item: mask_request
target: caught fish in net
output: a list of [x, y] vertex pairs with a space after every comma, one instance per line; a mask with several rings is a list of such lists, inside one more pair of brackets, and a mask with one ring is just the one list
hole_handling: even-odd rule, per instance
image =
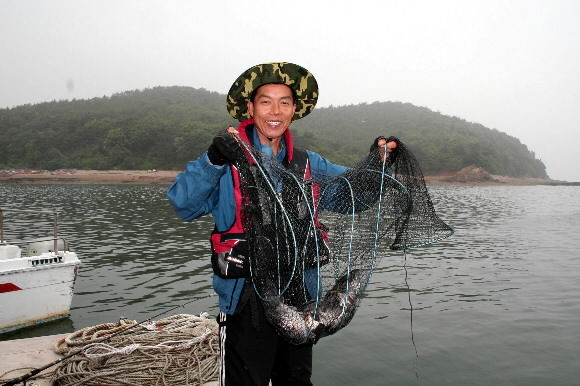
[[248, 245], [252, 284], [263, 305], [267, 319], [282, 337], [292, 343], [315, 342], [322, 337], [334, 334], [352, 320], [375, 266], [391, 250], [402, 250], [432, 243], [450, 236], [454, 231], [436, 215], [419, 164], [411, 152], [401, 142], [395, 152], [384, 158], [379, 150], [371, 151], [368, 156], [351, 167], [342, 175], [331, 177], [311, 174], [309, 170], [284, 166], [240, 139], [240, 143], [244, 151], [235, 162], [242, 192], [242, 219]]

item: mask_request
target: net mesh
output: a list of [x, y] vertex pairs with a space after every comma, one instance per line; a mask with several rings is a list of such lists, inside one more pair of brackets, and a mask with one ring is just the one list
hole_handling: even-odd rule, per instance
[[322, 337], [333, 334], [348, 324], [353, 317], [375, 266], [391, 250], [402, 250], [435, 242], [451, 235], [453, 230], [437, 217], [427, 190], [420, 167], [412, 153], [400, 142], [396, 160], [382, 157], [379, 150], [373, 151], [338, 177], [312, 175], [299, 168], [286, 168], [275, 160], [240, 140], [245, 152], [235, 162], [244, 199], [242, 206], [243, 222], [249, 249], [251, 278], [256, 294], [261, 300], [267, 318], [281, 336], [291, 343], [315, 342]]

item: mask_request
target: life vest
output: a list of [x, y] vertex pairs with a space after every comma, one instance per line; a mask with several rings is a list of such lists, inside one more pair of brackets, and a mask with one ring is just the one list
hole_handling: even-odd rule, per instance
[[[226, 278], [250, 277], [249, 249], [242, 221], [242, 215], [243, 197], [240, 185], [240, 175], [235, 165], [231, 165], [233, 187], [236, 212], [235, 219], [232, 225], [228, 230], [219, 233], [216, 228], [212, 233], [210, 240], [212, 251], [212, 268], [217, 275]], [[294, 148], [289, 130], [285, 134], [287, 154], [283, 164], [287, 169], [291, 169], [297, 175], [302, 175], [305, 183], [310, 187], [312, 196], [316, 202], [319, 196], [319, 189], [318, 184], [312, 182], [309, 162], [307, 152], [301, 149]], [[318, 240], [318, 245], [309, 245], [306, 249], [314, 253], [319, 260], [328, 260], [329, 250], [327, 246], [328, 232], [318, 220], [318, 215], [315, 207], [315, 224], [314, 231], [319, 232], [310, 240]], [[252, 144], [253, 132], [254, 127], [252, 118], [241, 123], [238, 136], [248, 143]], [[299, 220], [295, 226], [302, 229], [297, 229], [297, 234], [304, 234], [309, 230], [313, 230], [309, 211], [303, 210], [303, 220]], [[309, 258], [314, 261], [314, 255]], [[282, 197], [285, 193], [283, 186]]]

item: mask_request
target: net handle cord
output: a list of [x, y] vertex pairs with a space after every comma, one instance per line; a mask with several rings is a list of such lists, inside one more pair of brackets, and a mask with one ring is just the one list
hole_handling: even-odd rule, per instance
[[[383, 162], [381, 171], [370, 169], [364, 169], [371, 173], [380, 173], [381, 181], [379, 193], [374, 236], [373, 257], [369, 275], [363, 287], [363, 292], [370, 280], [376, 264], [377, 249], [380, 231], [379, 231], [382, 208], [381, 203], [383, 199], [385, 182], [387, 180], [394, 181], [402, 190], [407, 198], [407, 206], [401, 213], [410, 213], [412, 209], [412, 198], [410, 193], [406, 187], [399, 181], [386, 173], [386, 162]], [[338, 176], [345, 181], [349, 189], [351, 200], [351, 209], [350, 217], [351, 221], [348, 253], [347, 260], [347, 280], [345, 293], [343, 297], [346, 299], [350, 286], [350, 277], [354, 234], [354, 230], [356, 221], [356, 211], [354, 203], [356, 199], [352, 185], [348, 178], [342, 176]], [[317, 259], [317, 286], [316, 299], [312, 318], [316, 318], [319, 306], [320, 295], [319, 290], [321, 288], [320, 261], [321, 260]], [[303, 185], [295, 175], [291, 174], [292, 177], [299, 189], [305, 199], [307, 198]], [[314, 214], [310, 206], [307, 206], [310, 214], [310, 228], [315, 228], [315, 219]], [[318, 243], [315, 243], [317, 255], [319, 257]], [[342, 315], [341, 326], [347, 315]], [[342, 301], [343, 309], [346, 308], [346, 302]], [[317, 241], [317, 233], [314, 231], [314, 237]], [[324, 196], [323, 191], [320, 196]]]
[[[342, 176], [341, 177], [348, 185], [350, 191], [351, 201], [352, 203], [351, 208], [351, 221], [349, 243], [347, 262], [347, 275], [346, 290], [343, 296], [343, 300], [347, 298], [350, 285], [350, 269], [352, 257], [352, 247], [354, 235], [355, 219], [355, 214], [356, 214], [354, 202], [355, 202], [354, 190], [350, 181], [346, 177]], [[315, 317], [318, 309], [318, 294], [317, 297], [317, 301], [315, 311], [313, 316]], [[340, 324], [343, 325], [346, 315], [342, 315]], [[346, 307], [347, 302], [342, 301], [343, 312]], [[320, 282], [320, 265], [318, 264], [318, 276]], [[364, 286], [365, 288], [368, 283], [368, 280], [370, 280], [370, 274]]]
[[[283, 295], [290, 285], [296, 271], [296, 264], [298, 260], [298, 253], [296, 235], [290, 219], [281, 198], [276, 191], [266, 172], [254, 154], [250, 145], [241, 139], [237, 134], [233, 134], [234, 137], [254, 162], [263, 177], [281, 209], [282, 213], [291, 232], [294, 252], [294, 263], [292, 267], [292, 274], [283, 288], [279, 292], [278, 296], [270, 300], [277, 298]], [[412, 207], [412, 198], [408, 190], [396, 179], [386, 173], [386, 157], [382, 163], [380, 188], [374, 235], [374, 242], [372, 262], [370, 273], [367, 284], [376, 265], [377, 257], [377, 248], [379, 237], [380, 218], [382, 209], [381, 204], [383, 198], [385, 177], [395, 181], [405, 193], [407, 197], [408, 206], [404, 212], [409, 213]], [[347, 274], [350, 274], [350, 264], [355, 221], [355, 203], [354, 191], [350, 182], [346, 177], [340, 177], [345, 180], [349, 187], [352, 205], [351, 218], [351, 234], [349, 244], [349, 248], [347, 270]], [[290, 175], [295, 182], [303, 198], [307, 201], [308, 197], [302, 183], [298, 180], [296, 176], [290, 173]], [[310, 228], [315, 229], [315, 214], [310, 206], [307, 205], [310, 217]], [[320, 289], [320, 266], [319, 259], [317, 259], [317, 288]], [[316, 252], [317, 256], [319, 255], [318, 244], [318, 237], [317, 232], [313, 232], [315, 240]], [[254, 288], [259, 297], [264, 300], [269, 300], [260, 294], [254, 283]], [[250, 261], [250, 272], [252, 272], [251, 259]], [[319, 290], [315, 298], [319, 299]], [[386, 144], [384, 150], [386, 155]], [[376, 172], [374, 169], [369, 171]]]
[[[294, 263], [292, 266], [292, 272], [283, 289], [279, 290], [279, 295], [271, 299], [267, 299], [257, 290], [255, 283], [253, 283], [254, 289], [259, 298], [263, 300], [271, 300], [278, 298], [283, 295], [290, 286], [291, 283], [296, 272], [296, 264], [298, 260], [298, 252], [296, 236], [292, 224], [291, 220], [281, 198], [277, 193], [270, 179], [258, 160], [254, 155], [250, 146], [236, 134], [232, 133], [234, 137], [254, 162], [263, 177], [281, 209], [283, 215], [289, 227], [291, 233], [294, 253]], [[297, 184], [300, 188], [301, 192], [306, 199], [306, 194], [301, 184]], [[250, 272], [252, 276], [253, 274], [251, 260], [250, 258]], [[313, 215], [311, 212], [311, 218], [313, 222]]]
[[[384, 178], [386, 169], [387, 149], [386, 141], [383, 147], [384, 153], [384, 157], [382, 161], [381, 179], [376, 219], [374, 237], [374, 243], [372, 256], [372, 260], [371, 268], [369, 274], [369, 280], [373, 273], [376, 265], [377, 257], [377, 250], [379, 234], [379, 226], [380, 222], [382, 198], [383, 194]], [[350, 266], [348, 266], [347, 271], [350, 271]], [[347, 291], [349, 284], [347, 281]]]
[[[381, 181], [379, 192], [378, 203], [375, 226], [373, 251], [372, 256], [372, 262], [366, 282], [363, 286], [362, 291], [366, 289], [376, 266], [377, 256], [377, 249], [379, 238], [379, 230], [381, 214], [382, 209], [381, 205], [383, 198], [385, 179], [393, 181], [402, 189], [407, 198], [407, 208], [401, 213], [410, 213], [412, 209], [412, 198], [410, 193], [406, 187], [397, 179], [386, 173], [386, 162], [383, 161], [381, 171], [370, 169], [364, 169], [371, 173], [380, 173]], [[345, 181], [349, 188], [351, 199], [351, 212], [350, 217], [351, 219], [349, 243], [347, 262], [347, 277], [346, 288], [344, 298], [346, 298], [350, 287], [350, 271], [352, 256], [352, 248], [356, 216], [355, 204], [356, 198], [354, 194], [354, 190], [350, 181], [345, 176], [339, 176]], [[316, 313], [318, 308], [318, 301], [315, 308], [313, 317], [316, 317]], [[344, 322], [346, 315], [342, 315], [341, 326]], [[318, 263], [318, 273], [320, 281], [320, 266]], [[342, 302], [344, 310], [346, 306], [346, 302]], [[385, 151], [386, 153], [386, 144]]]
[[[278, 295], [268, 298], [262, 296], [254, 285], [254, 288], [260, 299], [267, 301], [276, 300], [283, 296], [285, 292], [289, 287], [294, 277], [298, 253], [296, 249], [294, 256], [294, 263], [292, 273], [284, 289], [280, 290], [280, 285]], [[293, 174], [289, 172], [289, 175], [295, 183], [305, 201], [308, 201], [308, 196], [302, 182]], [[310, 205], [306, 205], [310, 216], [309, 230], [316, 230], [315, 222], [316, 224], [315, 214]], [[319, 291], [321, 287], [320, 278], [320, 259], [317, 259], [317, 275], [318, 275], [316, 295], [316, 308], [318, 307]], [[320, 257], [318, 241], [318, 235], [316, 231], [312, 232], [314, 236], [316, 251], [316, 256]], [[293, 238], [295, 234], [294, 229], [290, 221], [289, 220], [288, 225], [292, 232]], [[306, 241], [302, 252], [305, 252], [304, 248], [306, 247], [307, 243]], [[303, 271], [305, 262], [303, 260], [302, 265]], [[279, 199], [279, 195], [275, 194], [275, 198]], [[257, 164], [256, 158], [252, 156], [252, 157]], [[287, 210], [282, 205], [282, 210]], [[250, 261], [250, 270], [251, 268], [251, 259]], [[272, 185], [270, 184], [271, 189], [273, 189]], [[263, 168], [261, 173], [264, 173]], [[304, 276], [302, 280], [304, 283]], [[265, 174], [263, 178], [266, 178]], [[286, 218], [288, 218], [286, 213]]]
[[[318, 307], [318, 303], [320, 296], [321, 283], [320, 266], [320, 254], [318, 238], [318, 234], [316, 231], [316, 215], [313, 209], [314, 207], [314, 202], [311, 209], [311, 205], [306, 205], [310, 216], [310, 220], [308, 234], [311, 229], [314, 237], [314, 244], [316, 248], [316, 264], [317, 274], [316, 291], [315, 314]], [[289, 173], [292, 178], [296, 184], [306, 203], [309, 197], [308, 196], [304, 188], [304, 184], [293, 174]], [[303, 253], [307, 253], [306, 248], [309, 242], [305, 241], [303, 251]], [[305, 267], [304, 266], [306, 261], [302, 260], [302, 271], [304, 272]], [[304, 275], [302, 279], [304, 285]], [[306, 291], [306, 286], [303, 286], [305, 291]], [[288, 285], [290, 285], [290, 278]], [[282, 294], [278, 295], [282, 297]], [[289, 225], [292, 227], [292, 224]]]
[[[374, 242], [372, 254], [372, 262], [366, 282], [363, 287], [363, 292], [369, 283], [376, 266], [377, 258], [377, 250], [379, 238], [379, 230], [381, 214], [382, 209], [381, 204], [383, 199], [383, 195], [385, 180], [387, 178], [395, 182], [403, 191], [407, 197], [407, 209], [403, 212], [410, 213], [412, 206], [412, 198], [407, 188], [399, 181], [397, 179], [386, 173], [386, 155], [383, 159], [381, 171], [380, 170], [381, 179], [376, 217], [374, 237]], [[351, 195], [351, 199], [353, 203], [351, 217], [351, 232], [349, 246], [347, 269], [347, 277], [350, 277], [350, 271], [352, 251], [352, 245], [354, 233], [355, 220], [354, 191], [350, 182], [347, 178], [342, 177], [347, 183], [350, 189]], [[346, 285], [345, 297], [347, 296], [350, 285], [350, 281], [348, 278]], [[367, 171], [376, 173], [378, 171], [371, 169], [367, 169]], [[387, 146], [385, 143], [384, 147], [385, 155], [387, 150]], [[345, 315], [342, 318], [344, 322]]]
[[[381, 173], [382, 175], [381, 190], [383, 186], [383, 182], [385, 177], [393, 182], [395, 182], [404, 193], [407, 199], [407, 207], [399, 212], [397, 212], [399, 216], [410, 215], [413, 209], [413, 200], [412, 195], [408, 189], [398, 180], [394, 177], [383, 172], [379, 172], [375, 170], [371, 169], [365, 169], [372, 173]], [[380, 204], [379, 209], [377, 215], [377, 224], [375, 228], [375, 238], [378, 238], [378, 224], [380, 216]], [[415, 246], [408, 247], [406, 245], [402, 248], [397, 248], [402, 250], [405, 249], [414, 247]], [[389, 228], [390, 230], [394, 225], [393, 223]], [[376, 252], [376, 244], [373, 251]], [[425, 245], [430, 243], [424, 243], [420, 245]], [[379, 205], [381, 201], [380, 200]]]

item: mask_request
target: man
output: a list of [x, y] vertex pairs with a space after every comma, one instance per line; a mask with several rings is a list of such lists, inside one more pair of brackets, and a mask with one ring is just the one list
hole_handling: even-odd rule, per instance
[[[247, 70], [234, 82], [227, 96], [227, 107], [230, 114], [241, 123], [237, 130], [232, 127], [216, 136], [207, 151], [196, 160], [188, 163], [186, 169], [178, 175], [168, 192], [168, 196], [178, 214], [187, 221], [212, 213], [215, 223], [215, 229], [211, 237], [212, 248], [213, 286], [219, 297], [220, 313], [218, 317], [220, 328], [220, 371], [219, 380], [221, 385], [267, 385], [270, 379], [273, 385], [311, 385], [312, 363], [312, 343], [293, 345], [282, 339], [265, 319], [263, 307], [256, 299], [253, 288], [247, 284], [250, 273], [246, 256], [240, 212], [241, 191], [236, 183], [236, 169], [231, 165], [241, 153], [237, 140], [232, 133], [277, 160], [282, 165], [293, 163], [303, 168], [308, 168], [311, 175], [335, 176], [346, 172], [346, 167], [331, 163], [314, 152], [295, 149], [289, 127], [292, 121], [305, 117], [315, 107], [318, 96], [318, 85], [311, 72], [297, 65], [283, 62], [257, 65]], [[378, 137], [370, 150], [384, 147], [388, 139]], [[389, 152], [397, 147], [397, 139], [388, 141], [387, 148]]]

